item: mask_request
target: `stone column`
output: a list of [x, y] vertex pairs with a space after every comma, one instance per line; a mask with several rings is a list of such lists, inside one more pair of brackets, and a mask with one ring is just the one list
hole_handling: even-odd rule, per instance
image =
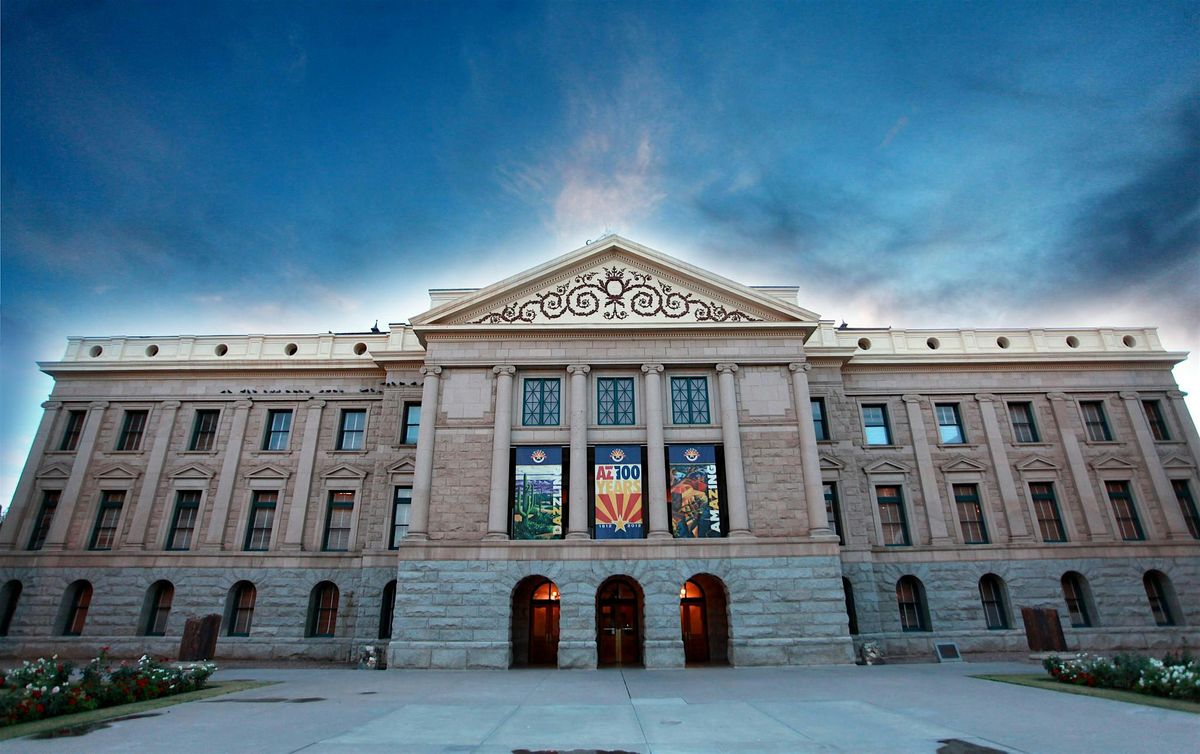
[[944, 545], [952, 542], [946, 522], [943, 501], [939, 491], [923, 418], [921, 411], [921, 398], [916, 395], [902, 395], [911, 430], [914, 453], [917, 463], [918, 476], [930, 531], [932, 545]]
[[492, 369], [497, 376], [492, 465], [488, 514], [488, 529], [484, 540], [508, 540], [509, 485], [512, 415], [512, 401], [515, 366], [501, 365]]
[[310, 501], [315, 458], [318, 448], [320, 424], [326, 400], [312, 400], [308, 405], [293, 497], [289, 507], [288, 522], [280, 549], [285, 550], [302, 550], [307, 508]]
[[829, 524], [821, 475], [817, 441], [813, 422], [811, 400], [807, 375], [812, 365], [805, 362], [797, 362], [788, 365], [792, 375], [792, 386], [798, 424], [803, 486], [807, 509], [810, 536], [833, 534]]
[[668, 509], [666, 496], [667, 482], [665, 463], [664, 418], [661, 377], [664, 367], [660, 364], [643, 364], [641, 369], [645, 376], [645, 393], [647, 436], [647, 456], [646, 463], [647, 475], [648, 539], [670, 538]]
[[105, 410], [109, 404], [105, 401], [98, 401], [90, 404], [72, 467], [50, 526], [43, 550], [59, 550], [64, 549], [70, 525], [86, 475], [100, 427], [103, 421]]
[[[177, 401], [165, 401], [160, 406], [161, 412], [156, 433], [153, 438], [145, 476], [134, 509], [127, 537], [121, 547], [127, 549], [143, 549], [146, 545], [145, 541], [150, 515], [153, 509], [173, 429], [181, 403]], [[164, 501], [164, 505], [170, 506], [170, 501]]]
[[729, 505], [730, 537], [748, 537], [753, 536], [750, 531], [745, 487], [743, 457], [741, 449], [735, 379], [734, 374], [738, 369], [737, 364], [717, 364], [721, 406], [722, 438], [724, 446], [726, 483]]
[[424, 377], [422, 396], [421, 421], [418, 433], [418, 444], [415, 464], [409, 529], [403, 541], [428, 541], [428, 525], [435, 442], [435, 425], [438, 413], [439, 377], [442, 371], [442, 367], [426, 365], [419, 370]]
[[1135, 432], [1136, 440], [1151, 478], [1167, 526], [1166, 539], [1179, 540], [1188, 540], [1192, 539], [1173, 488], [1159, 457], [1147, 418], [1139, 394], [1127, 391], [1120, 394]]
[[1027, 527], [1005, 445], [999, 426], [999, 422], [996, 410], [997, 396], [989, 394], [975, 395], [980, 407], [990, 458], [997, 477], [1001, 500], [1011, 540], [1015, 542], [1033, 542], [1034, 538]]
[[233, 403], [234, 411], [229, 439], [226, 444], [225, 454], [219, 474], [218, 484], [208, 528], [201, 550], [220, 550], [224, 548], [224, 535], [242, 453], [249, 411], [253, 404], [248, 400], [240, 400]]
[[1080, 499], [1090, 536], [1093, 541], [1111, 541], [1115, 538], [1109, 531], [1092, 485], [1077, 437], [1072, 428], [1069, 414], [1071, 401], [1065, 393], [1049, 393], [1049, 397], [1055, 419], [1067, 458], [1073, 482]]
[[568, 508], [569, 529], [566, 539], [588, 539], [587, 502], [587, 454], [588, 400], [587, 375], [590, 370], [589, 365], [568, 365], [567, 370], [570, 375], [571, 398], [570, 419], [570, 462], [571, 466]]
[[1184, 399], [1187, 394], [1181, 391], [1175, 390], [1167, 393], [1168, 398], [1170, 399], [1180, 426], [1182, 427], [1193, 462], [1200, 468], [1200, 434], [1197, 430], [1195, 422]]
[[0, 529], [0, 550], [18, 548], [18, 536], [27, 512], [32, 505], [36, 506], [31, 499], [37, 474], [50, 441], [50, 436], [63, 404], [56, 401], [47, 401], [42, 404], [44, 412], [35, 435], [31, 450], [23, 469], [9, 507], [5, 523]]

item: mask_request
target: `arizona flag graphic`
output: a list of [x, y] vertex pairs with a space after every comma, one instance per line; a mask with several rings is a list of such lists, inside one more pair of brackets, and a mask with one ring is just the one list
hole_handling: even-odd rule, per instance
[[640, 446], [597, 446], [595, 450], [595, 539], [622, 538], [642, 538], [643, 532], [641, 465]]

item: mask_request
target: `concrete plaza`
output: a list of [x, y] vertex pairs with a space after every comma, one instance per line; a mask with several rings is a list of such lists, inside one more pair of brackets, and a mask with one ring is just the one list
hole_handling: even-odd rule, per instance
[[971, 674], [1038, 672], [1033, 664], [973, 663], [963, 664], [661, 670], [365, 671], [334, 669], [232, 669], [219, 672], [216, 680], [255, 679], [278, 681], [275, 685], [165, 708], [156, 716], [117, 722], [79, 737], [0, 743], [4, 752], [171, 752], [228, 752], [330, 754], [382, 753], [425, 754], [511, 754], [515, 752], [630, 752], [658, 754], [852, 752], [938, 752], [942, 754], [1146, 752], [1192, 752], [1200, 748], [1200, 716], [971, 678]]

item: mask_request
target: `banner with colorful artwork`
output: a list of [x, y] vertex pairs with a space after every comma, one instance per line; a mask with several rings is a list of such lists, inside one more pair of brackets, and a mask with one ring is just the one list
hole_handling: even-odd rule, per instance
[[639, 446], [596, 446], [595, 451], [594, 478], [595, 496], [595, 539], [635, 539], [643, 537], [643, 497], [641, 454]]
[[677, 538], [701, 538], [722, 537], [715, 445], [673, 445], [669, 447], [670, 477], [670, 509], [672, 533]]
[[555, 539], [562, 537], [563, 472], [561, 448], [556, 446], [516, 447], [515, 479], [515, 489], [512, 514], [514, 540]]

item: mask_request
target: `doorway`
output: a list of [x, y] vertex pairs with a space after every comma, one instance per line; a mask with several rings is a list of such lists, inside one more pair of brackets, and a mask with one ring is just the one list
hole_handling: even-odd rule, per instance
[[683, 584], [680, 590], [680, 623], [686, 664], [724, 664], [728, 662], [729, 631], [727, 594], [723, 581], [709, 574], [697, 574]]
[[709, 653], [707, 623], [707, 605], [703, 589], [694, 581], [688, 580], [680, 591], [680, 612], [683, 643], [686, 664], [709, 662]]
[[619, 575], [606, 580], [597, 591], [597, 657], [599, 665], [624, 667], [641, 665], [641, 591], [634, 580]]
[[513, 594], [511, 637], [512, 641], [512, 665], [517, 666], [557, 666], [560, 617], [560, 594], [557, 586], [553, 581], [541, 576], [533, 576], [520, 581]]

